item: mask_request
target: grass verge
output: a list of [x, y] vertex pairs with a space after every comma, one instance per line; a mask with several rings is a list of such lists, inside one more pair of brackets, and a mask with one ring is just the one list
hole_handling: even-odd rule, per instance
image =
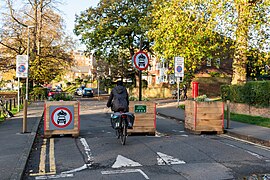
[[[270, 118], [266, 118], [258, 116], [252, 116], [248, 115], [240, 114], [231, 113], [230, 115], [230, 119], [233, 121], [239, 122], [246, 123], [259, 126], [270, 128]], [[225, 120], [227, 118], [227, 114], [225, 111], [224, 116]]]

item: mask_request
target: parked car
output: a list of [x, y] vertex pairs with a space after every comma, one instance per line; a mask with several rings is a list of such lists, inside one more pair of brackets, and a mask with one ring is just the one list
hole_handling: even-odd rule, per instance
[[82, 91], [82, 97], [93, 97], [94, 96], [93, 91], [93, 89], [91, 88], [84, 88]]
[[47, 97], [48, 95], [48, 99], [54, 98], [55, 94], [59, 94], [62, 93], [62, 89], [53, 89], [49, 90]]
[[82, 96], [82, 92], [83, 92], [82, 88], [77, 88], [74, 93], [74, 95]]

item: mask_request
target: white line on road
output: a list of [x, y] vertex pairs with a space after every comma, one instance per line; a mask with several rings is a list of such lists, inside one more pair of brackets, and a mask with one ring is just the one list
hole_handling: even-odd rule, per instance
[[120, 155], [118, 155], [116, 160], [114, 164], [113, 163], [112, 168], [128, 167], [131, 167], [142, 166], [141, 164], [125, 157]]
[[232, 139], [244, 142], [250, 144], [254, 145], [258, 147], [267, 151], [270, 151], [270, 148], [269, 147], [258, 144], [248, 141], [234, 137], [227, 135], [223, 134], [218, 136], [223, 137], [227, 138], [225, 137]]
[[35, 178], [37, 180], [50, 179], [65, 178], [74, 177], [74, 175], [72, 174], [58, 174], [60, 175], [55, 175], [43, 176], [39, 176]]
[[116, 174], [130, 173], [134, 173], [138, 172], [144, 176], [146, 178], [144, 179], [149, 179], [149, 177], [140, 169], [128, 169], [124, 170], [119, 170], [105, 171], [101, 171], [101, 174], [105, 175]]
[[158, 165], [166, 165], [164, 164], [170, 165], [183, 164], [187, 163], [186, 162], [173, 157], [160, 152], [157, 152], [158, 156], [157, 159]]
[[85, 152], [87, 156], [87, 159], [88, 163], [86, 165], [89, 167], [93, 164], [94, 160], [93, 156], [92, 155], [91, 150], [85, 139], [86, 138], [80, 138], [80, 140], [82, 144], [84, 147]]

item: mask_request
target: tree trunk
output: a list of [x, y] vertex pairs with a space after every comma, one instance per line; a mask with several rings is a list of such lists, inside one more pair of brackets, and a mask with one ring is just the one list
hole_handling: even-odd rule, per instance
[[245, 83], [247, 79], [246, 75], [247, 69], [247, 62], [248, 42], [248, 31], [250, 23], [249, 19], [253, 18], [252, 17], [252, 4], [248, 2], [243, 0], [238, 0], [240, 1], [235, 1], [238, 14], [238, 21], [236, 33], [235, 48], [233, 63], [232, 67], [233, 69], [233, 75], [231, 84], [238, 84]]

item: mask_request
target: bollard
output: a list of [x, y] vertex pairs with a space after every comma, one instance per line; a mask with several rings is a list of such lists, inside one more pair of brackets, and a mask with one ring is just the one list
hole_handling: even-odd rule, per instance
[[11, 112], [12, 108], [12, 99], [9, 99], [9, 109]]
[[227, 111], [227, 127], [225, 128], [229, 129], [230, 127], [230, 101], [228, 100], [226, 101]]
[[27, 105], [28, 101], [25, 99], [24, 98], [23, 109], [23, 129], [22, 133], [26, 133], [27, 131]]

